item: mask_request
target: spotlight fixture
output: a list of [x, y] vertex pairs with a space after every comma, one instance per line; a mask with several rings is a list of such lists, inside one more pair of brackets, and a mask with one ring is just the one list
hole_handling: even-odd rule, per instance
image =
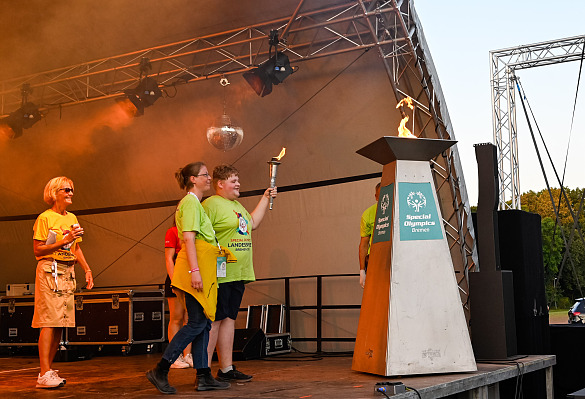
[[257, 67], [243, 74], [243, 76], [249, 84], [259, 96], [263, 97], [271, 93], [273, 85], [277, 85], [284, 81], [288, 76], [297, 71], [298, 67], [291, 67], [288, 57], [281, 52], [276, 51], [276, 48], [279, 42], [278, 37], [278, 31], [272, 30], [270, 33], [269, 45], [270, 43], [269, 57], [272, 52], [272, 46], [275, 50], [275, 55], [265, 62]]
[[[147, 58], [142, 58], [140, 66], [140, 81], [136, 88], [123, 91], [129, 101], [133, 104], [136, 109], [134, 112], [134, 116], [140, 116], [144, 114], [144, 109], [152, 105], [162, 96], [162, 92], [158, 86], [158, 82], [155, 79], [148, 77], [147, 73], [152, 69], [150, 62]], [[118, 99], [118, 101], [123, 102], [126, 100], [124, 99]]]
[[21, 90], [22, 94], [22, 103], [21, 107], [4, 118], [0, 122], [6, 128], [2, 129], [5, 135], [12, 139], [20, 137], [23, 133], [23, 129], [28, 129], [41, 119], [41, 114], [38, 107], [33, 103], [27, 101], [28, 94], [32, 93], [32, 90], [28, 84], [24, 84]]

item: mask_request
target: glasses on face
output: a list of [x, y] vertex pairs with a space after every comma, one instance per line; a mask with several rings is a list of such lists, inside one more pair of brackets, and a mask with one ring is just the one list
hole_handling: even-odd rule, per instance
[[199, 174], [195, 177], [206, 176], [204, 177], [208, 178], [210, 177], [209, 173], [202, 173], [204, 174]]
[[74, 189], [67, 187], [65, 188], [61, 188], [57, 191], [63, 191], [68, 194], [74, 192]]

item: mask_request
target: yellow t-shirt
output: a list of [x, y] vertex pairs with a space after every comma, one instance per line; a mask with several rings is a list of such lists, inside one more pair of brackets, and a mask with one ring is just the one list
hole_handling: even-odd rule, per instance
[[377, 202], [364, 211], [361, 218], [360, 229], [360, 237], [370, 237], [369, 241], [368, 252], [369, 255], [372, 243], [374, 224], [375, 226], [375, 219], [377, 208]]
[[[61, 215], [49, 208], [38, 216], [33, 227], [33, 239], [49, 243], [60, 241], [70, 232], [71, 226], [78, 223], [76, 216], [68, 211], [65, 215]], [[72, 243], [66, 245], [56, 250], [51, 254], [45, 255], [40, 257], [36, 257], [37, 261], [43, 258], [52, 258], [56, 260], [69, 261], [76, 260], [75, 252], [77, 248], [77, 244], [83, 240], [79, 238]]]

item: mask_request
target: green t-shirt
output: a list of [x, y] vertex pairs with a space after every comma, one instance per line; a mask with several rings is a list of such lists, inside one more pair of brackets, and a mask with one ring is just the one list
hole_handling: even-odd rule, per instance
[[368, 255], [370, 252], [370, 248], [372, 243], [373, 231], [375, 222], [375, 218], [377, 209], [377, 203], [371, 206], [364, 211], [361, 218], [360, 229], [360, 237], [370, 237], [369, 245], [368, 250]]
[[255, 280], [252, 258], [253, 253], [252, 248], [252, 220], [251, 216], [245, 208], [237, 201], [228, 200], [218, 195], [214, 195], [203, 201], [202, 205], [210, 219], [217, 238], [221, 246], [225, 247], [231, 251], [237, 259], [237, 262], [227, 264], [226, 278], [218, 278], [218, 283], [222, 283], [234, 281], [239, 281], [250, 282]]
[[179, 238], [183, 241], [183, 231], [196, 232], [196, 239], [202, 239], [208, 243], [215, 244], [215, 237], [212, 225], [201, 204], [196, 196], [188, 193], [180, 202], [175, 213], [175, 217]]

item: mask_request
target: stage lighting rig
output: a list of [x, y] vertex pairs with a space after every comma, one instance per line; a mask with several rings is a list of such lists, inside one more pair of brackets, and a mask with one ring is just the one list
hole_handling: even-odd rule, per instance
[[21, 107], [4, 118], [0, 120], [0, 124], [3, 125], [0, 129], [5, 133], [5, 135], [12, 139], [20, 137], [23, 133], [23, 129], [30, 129], [34, 124], [40, 120], [42, 116], [37, 105], [31, 102], [28, 102], [28, 94], [32, 93], [32, 90], [29, 84], [24, 84], [21, 90], [22, 96], [22, 100]]
[[[152, 68], [151, 64], [148, 58], [142, 58], [140, 65], [140, 73], [139, 84], [133, 89], [125, 90], [124, 93], [129, 101], [135, 107], [134, 116], [140, 116], [144, 114], [144, 109], [152, 105], [162, 96], [162, 92], [158, 86], [158, 82], [153, 78], [148, 77], [148, 73]], [[124, 101], [125, 99], [120, 100]]]
[[[263, 97], [271, 93], [273, 85], [277, 85], [284, 81], [287, 77], [299, 69], [295, 66], [291, 66], [288, 57], [283, 53], [277, 51], [277, 46], [279, 42], [277, 30], [271, 30], [269, 38], [269, 59], [265, 62], [257, 67], [243, 74], [243, 76], [249, 84], [259, 96]], [[275, 56], [271, 56], [273, 46], [275, 50]]]

